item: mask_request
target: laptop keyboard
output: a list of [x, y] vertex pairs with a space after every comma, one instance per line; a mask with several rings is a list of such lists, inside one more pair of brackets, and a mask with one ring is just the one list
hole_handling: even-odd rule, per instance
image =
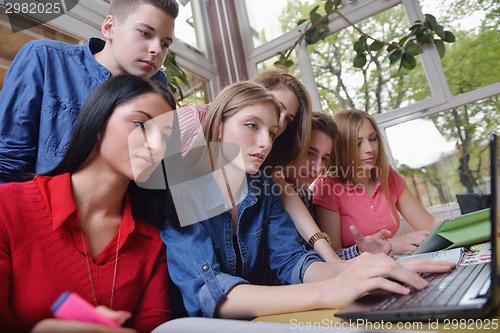
[[396, 294], [386, 299], [373, 308], [372, 311], [376, 311], [390, 309], [395, 309], [418, 308], [429, 307], [456, 306], [464, 294], [485, 265], [476, 265], [460, 266], [447, 273], [439, 274], [422, 274], [422, 277], [429, 281], [428, 287], [422, 290], [413, 289], [409, 295], [402, 295]]

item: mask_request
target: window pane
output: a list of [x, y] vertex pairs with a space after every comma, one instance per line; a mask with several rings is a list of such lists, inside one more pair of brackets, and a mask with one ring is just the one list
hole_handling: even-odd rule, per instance
[[435, 206], [455, 202], [457, 193], [488, 193], [490, 189], [489, 178], [489, 165], [488, 134], [500, 129], [500, 97], [494, 97], [466, 105], [430, 116], [406, 122], [387, 128], [386, 132], [390, 147], [397, 166], [397, 171], [406, 179], [408, 187], [425, 207]]
[[[279, 59], [278, 55], [268, 59], [262, 62], [257, 64], [258, 71], [261, 72], [271, 69], [276, 68], [275, 61], [276, 63]], [[300, 71], [299, 71], [297, 62], [296, 57], [296, 53], [294, 49], [288, 59], [290, 60], [294, 63], [291, 67], [287, 69], [287, 72], [295, 76], [300, 79]]]
[[481, 0], [447, 0], [437, 2], [433, 0], [420, 0], [424, 13], [432, 12], [439, 22], [453, 32], [456, 38], [454, 43], [446, 43], [446, 52], [441, 62], [450, 90], [452, 94], [456, 95], [495, 83], [500, 81], [500, 68], [497, 63], [500, 55], [500, 31], [499, 27], [500, 21], [500, 5], [499, 1]]
[[12, 31], [10, 27], [9, 20], [5, 11], [5, 7], [0, 6], [0, 91], [3, 86], [3, 82], [8, 69], [15, 56], [24, 44], [30, 41], [40, 39], [46, 39], [57, 40], [73, 44], [82, 44], [86, 42], [85, 40], [78, 38], [54, 29], [46, 25], [35, 25], [36, 23], [28, 18], [25, 18], [28, 23], [33, 27], [29, 29], [14, 33]]
[[178, 80], [183, 93], [183, 97], [182, 101], [178, 89], [174, 94], [177, 100], [179, 100], [181, 105], [192, 103], [209, 103], [208, 95], [204, 92], [208, 91], [208, 81], [185, 70], [188, 77], [189, 87], [183, 84]]
[[[431, 97], [431, 92], [420, 60], [420, 56], [416, 56], [417, 67], [410, 71], [404, 68], [399, 69], [399, 62], [391, 66], [387, 58], [388, 55], [384, 48], [380, 51], [371, 53], [363, 69], [353, 67], [353, 63], [356, 53], [353, 49], [353, 44], [360, 38], [360, 32], [350, 27], [331, 35], [324, 40], [308, 47], [322, 105], [324, 111], [331, 111], [351, 108], [355, 108], [366, 111], [373, 115], [393, 110]], [[399, 5], [355, 25], [372, 37], [385, 42], [399, 41], [402, 35], [407, 33], [409, 26], [402, 6]], [[370, 45], [373, 40], [369, 40]]]
[[191, 0], [179, 0], [179, 14], [175, 21], [175, 37], [192, 46], [204, 52], [202, 44], [200, 41], [200, 31], [201, 27], [197, 19], [195, 14], [192, 9], [191, 4]]
[[[385, 49], [378, 52], [373, 52], [363, 69], [355, 68], [352, 64], [356, 54], [352, 46], [361, 35], [354, 28], [350, 27], [308, 46], [308, 48], [324, 112], [350, 108], [355, 108], [367, 111], [371, 114], [383, 113], [431, 97], [431, 92], [419, 56], [414, 57], [417, 61], [417, 67], [410, 71], [403, 68], [399, 71], [399, 63], [390, 66]], [[386, 42], [398, 41], [408, 31], [409, 25], [403, 7], [399, 5], [355, 25], [369, 35], [379, 40]], [[286, 17], [281, 17], [283, 23], [292, 20]]]
[[305, 17], [298, 9], [306, 8], [310, 11], [315, 5], [313, 0], [304, 0], [300, 1], [294, 0], [245, 0], [246, 8], [252, 36], [252, 41], [255, 48], [278, 37], [289, 31], [293, 30], [297, 27], [297, 23], [301, 18]]

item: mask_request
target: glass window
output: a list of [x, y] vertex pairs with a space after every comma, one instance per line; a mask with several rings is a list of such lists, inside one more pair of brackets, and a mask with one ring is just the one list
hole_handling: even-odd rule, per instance
[[208, 81], [190, 72], [183, 69], [186, 73], [188, 78], [189, 87], [184, 84], [180, 83], [184, 98], [181, 101], [181, 97], [179, 91], [176, 91], [174, 95], [181, 105], [192, 103], [209, 103], [208, 94], [204, 93], [208, 91]]
[[426, 117], [410, 121], [386, 128], [388, 142], [399, 173], [406, 179], [408, 187], [425, 207], [435, 206], [449, 203], [456, 202], [455, 194], [467, 192], [472, 193], [489, 193], [489, 176], [488, 133], [500, 130], [500, 98], [493, 97], [478, 102], [462, 106]]
[[175, 21], [175, 37], [192, 46], [196, 48], [201, 51], [204, 51], [202, 43], [200, 43], [199, 32], [199, 23], [193, 10], [191, 4], [191, 0], [178, 0], [179, 6], [179, 12], [178, 16]]
[[451, 44], [446, 44], [446, 55], [440, 60], [452, 95], [457, 95], [496, 83], [500, 80], [500, 68], [497, 64], [500, 53], [500, 31], [499, 27], [500, 21], [499, 9], [500, 5], [498, 1], [486, 0], [472, 0], [466, 1], [448, 0], [436, 2], [432, 0], [420, 0], [424, 12], [432, 12], [439, 22], [450, 29], [455, 35], [456, 41]]
[[257, 47], [278, 37], [298, 27], [296, 23], [303, 17], [302, 11], [306, 8], [310, 11], [315, 5], [313, 0], [298, 1], [290, 0], [245, 0], [246, 9], [250, 26], [253, 45]]
[[[278, 66], [274, 64], [280, 59], [277, 55], [257, 64], [258, 71], [261, 72], [265, 71], [269, 69], [272, 69], [277, 67]], [[290, 73], [290, 74], [295, 76], [300, 79], [300, 71], [299, 71], [296, 57], [296, 53], [294, 49], [288, 59], [292, 60], [294, 63], [291, 67], [286, 70]]]
[[[350, 27], [337, 33], [329, 35], [326, 39], [308, 47], [315, 78], [324, 112], [330, 112], [348, 108], [355, 108], [367, 111], [373, 115], [399, 108], [428, 98], [432, 96], [425, 73], [421, 64], [420, 56], [416, 56], [417, 67], [410, 71], [403, 68], [399, 71], [399, 63], [390, 66], [385, 49], [372, 53], [363, 69], [355, 68], [352, 64], [356, 54], [352, 46], [361, 35], [355, 28]], [[403, 7], [398, 5], [355, 25], [372, 37], [385, 42], [398, 41], [409, 27]]]
[[3, 82], [8, 69], [15, 56], [24, 44], [32, 40], [45, 39], [57, 40], [73, 44], [82, 44], [86, 42], [85, 40], [72, 36], [68, 34], [52, 28], [46, 25], [35, 25], [31, 19], [25, 18], [27, 22], [31, 22], [32, 28], [14, 33], [10, 27], [9, 20], [5, 11], [5, 7], [0, 6], [0, 91], [3, 86]]

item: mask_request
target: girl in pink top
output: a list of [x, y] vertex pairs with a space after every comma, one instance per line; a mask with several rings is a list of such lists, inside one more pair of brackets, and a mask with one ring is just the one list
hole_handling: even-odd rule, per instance
[[350, 231], [350, 225], [356, 226], [363, 235], [370, 235], [387, 228], [393, 235], [399, 230], [399, 211], [416, 231], [397, 238], [389, 238], [394, 254], [400, 254], [414, 251], [440, 221], [431, 216], [422, 206], [406, 186], [405, 180], [394, 170], [390, 166], [384, 148], [383, 137], [374, 119], [367, 112], [352, 109], [338, 112], [334, 117], [339, 131], [339, 156], [335, 169], [334, 176], [324, 176], [318, 179], [314, 187], [313, 195], [314, 210], [317, 223], [321, 230], [327, 232], [331, 237], [333, 250], [351, 246], [356, 243]]

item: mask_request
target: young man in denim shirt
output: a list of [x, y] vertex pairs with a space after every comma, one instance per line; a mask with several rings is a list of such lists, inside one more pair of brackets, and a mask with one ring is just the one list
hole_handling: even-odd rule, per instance
[[40, 173], [49, 171], [59, 163], [65, 151], [77, 117], [81, 108], [94, 89], [111, 76], [127, 73], [156, 79], [165, 84], [166, 80], [165, 74], [159, 70], [166, 57], [168, 49], [174, 39], [174, 21], [178, 13], [178, 3], [174, 0], [113, 0], [110, 5], [108, 15], [100, 28], [107, 41], [96, 38], [90, 38], [86, 45], [72, 45], [62, 42], [41, 40], [30, 42], [23, 46], [12, 63], [5, 78], [3, 89], [0, 94], [0, 183], [24, 180], [23, 173]]

